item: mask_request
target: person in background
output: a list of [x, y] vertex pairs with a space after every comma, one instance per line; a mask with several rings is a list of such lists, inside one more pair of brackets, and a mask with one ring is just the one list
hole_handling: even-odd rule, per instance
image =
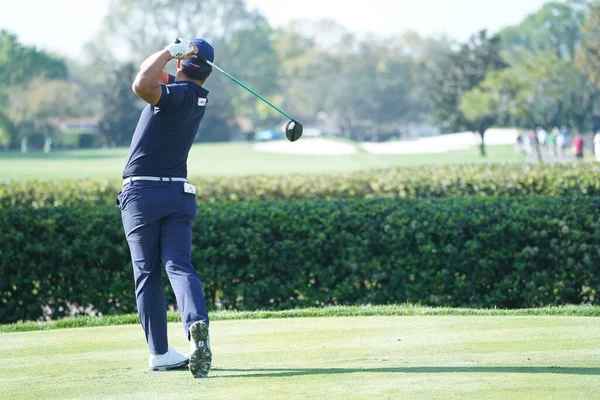
[[542, 127], [538, 127], [537, 130], [537, 137], [539, 142], [542, 147], [545, 147], [547, 142], [547, 139], [548, 135], [546, 130]]
[[583, 154], [584, 142], [582, 137], [578, 131], [575, 135], [573, 142], [573, 148], [575, 155], [578, 160], [582, 160], [583, 158]]
[[51, 151], [52, 141], [53, 140], [49, 137], [48, 136], [45, 140], [44, 147], [44, 152], [47, 153]]
[[548, 138], [548, 146], [551, 153], [554, 158], [558, 157], [557, 156], [557, 138], [560, 133], [559, 132], [558, 128], [555, 127], [551, 132]]
[[529, 142], [531, 147], [530, 148], [530, 152], [529, 154], [531, 158], [537, 157], [537, 161], [542, 161], [541, 151], [540, 146], [539, 140], [535, 130], [531, 129], [528, 136]]
[[515, 152], [519, 154], [525, 154], [524, 147], [524, 142], [523, 135], [520, 131], [516, 139], [515, 148]]
[[557, 135], [556, 144], [556, 155], [558, 158], [562, 158], [564, 153], [563, 149], [564, 149], [566, 141], [565, 139], [565, 135], [561, 132]]
[[561, 136], [563, 136], [562, 145], [562, 151], [564, 154], [564, 149], [568, 147], [570, 142], [571, 142], [570, 133], [569, 129], [565, 126], [562, 126], [560, 130]]
[[[527, 134], [524, 134], [524, 142], [523, 140], [524, 148], [524, 153], [528, 156], [530, 156], [533, 152], [533, 144], [531, 132], [530, 130]], [[535, 137], [535, 132], [533, 135], [534, 139]]]
[[600, 128], [596, 133], [593, 139], [594, 149], [595, 158], [597, 162], [600, 162]]

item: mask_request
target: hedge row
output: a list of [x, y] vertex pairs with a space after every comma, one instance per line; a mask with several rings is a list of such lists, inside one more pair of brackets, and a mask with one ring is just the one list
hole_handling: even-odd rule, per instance
[[[198, 187], [198, 203], [250, 200], [314, 199], [380, 198], [413, 198], [475, 196], [565, 195], [600, 195], [600, 170], [595, 165], [474, 165], [406, 168], [368, 171], [348, 174], [287, 176], [205, 177], [190, 178]], [[0, 184], [0, 209], [21, 206], [30, 207], [69, 206], [90, 204], [113, 205], [120, 186], [120, 180], [103, 180], [81, 181], [39, 181], [11, 182]]]
[[[435, 305], [514, 308], [583, 303], [600, 304], [600, 197], [531, 197], [518, 198], [471, 198], [404, 200], [289, 201], [228, 203], [201, 206], [194, 227], [193, 261], [203, 280], [210, 308], [260, 309], [281, 309], [330, 304], [378, 304], [408, 302]], [[24, 208], [0, 211], [0, 323], [36, 319], [51, 314], [53, 318], [93, 310], [106, 314], [135, 312], [135, 305], [131, 267], [118, 209], [114, 207], [58, 208], [33, 210]]]

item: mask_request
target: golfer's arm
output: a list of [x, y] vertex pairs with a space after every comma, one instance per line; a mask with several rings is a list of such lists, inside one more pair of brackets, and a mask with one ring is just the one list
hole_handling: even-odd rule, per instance
[[[164, 71], [162, 71], [160, 75], [159, 82], [160, 83], [165, 84], [169, 84], [170, 78], [173, 76]], [[147, 65], [148, 60], [151, 60], [151, 57], [150, 57], [144, 61], [141, 66], [140, 69], [147, 67], [146, 63]]]
[[172, 56], [168, 50], [162, 50], [148, 57], [142, 64], [140, 70], [135, 79], [132, 86], [133, 92], [139, 97], [150, 104], [156, 105], [160, 99], [162, 93], [162, 89], [160, 85], [164, 67], [171, 60]]

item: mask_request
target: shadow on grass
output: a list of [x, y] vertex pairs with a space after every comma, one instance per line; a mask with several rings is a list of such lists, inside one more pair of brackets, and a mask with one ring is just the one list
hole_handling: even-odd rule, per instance
[[404, 373], [408, 374], [417, 373], [471, 373], [530, 374], [584, 375], [600, 375], [600, 368], [556, 367], [550, 367], [398, 367], [376, 368], [323, 368], [291, 369], [245, 369], [215, 368], [214, 371], [230, 373], [232, 374], [218, 375], [217, 377], [225, 378], [260, 377], [287, 377], [313, 375], [331, 375], [353, 373]]

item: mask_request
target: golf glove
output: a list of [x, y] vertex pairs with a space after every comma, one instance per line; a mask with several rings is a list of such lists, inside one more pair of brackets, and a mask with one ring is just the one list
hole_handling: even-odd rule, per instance
[[191, 41], [184, 39], [176, 38], [174, 42], [168, 45], [166, 48], [170, 53], [173, 57], [178, 59], [183, 57], [193, 52], [194, 50], [194, 46]]

